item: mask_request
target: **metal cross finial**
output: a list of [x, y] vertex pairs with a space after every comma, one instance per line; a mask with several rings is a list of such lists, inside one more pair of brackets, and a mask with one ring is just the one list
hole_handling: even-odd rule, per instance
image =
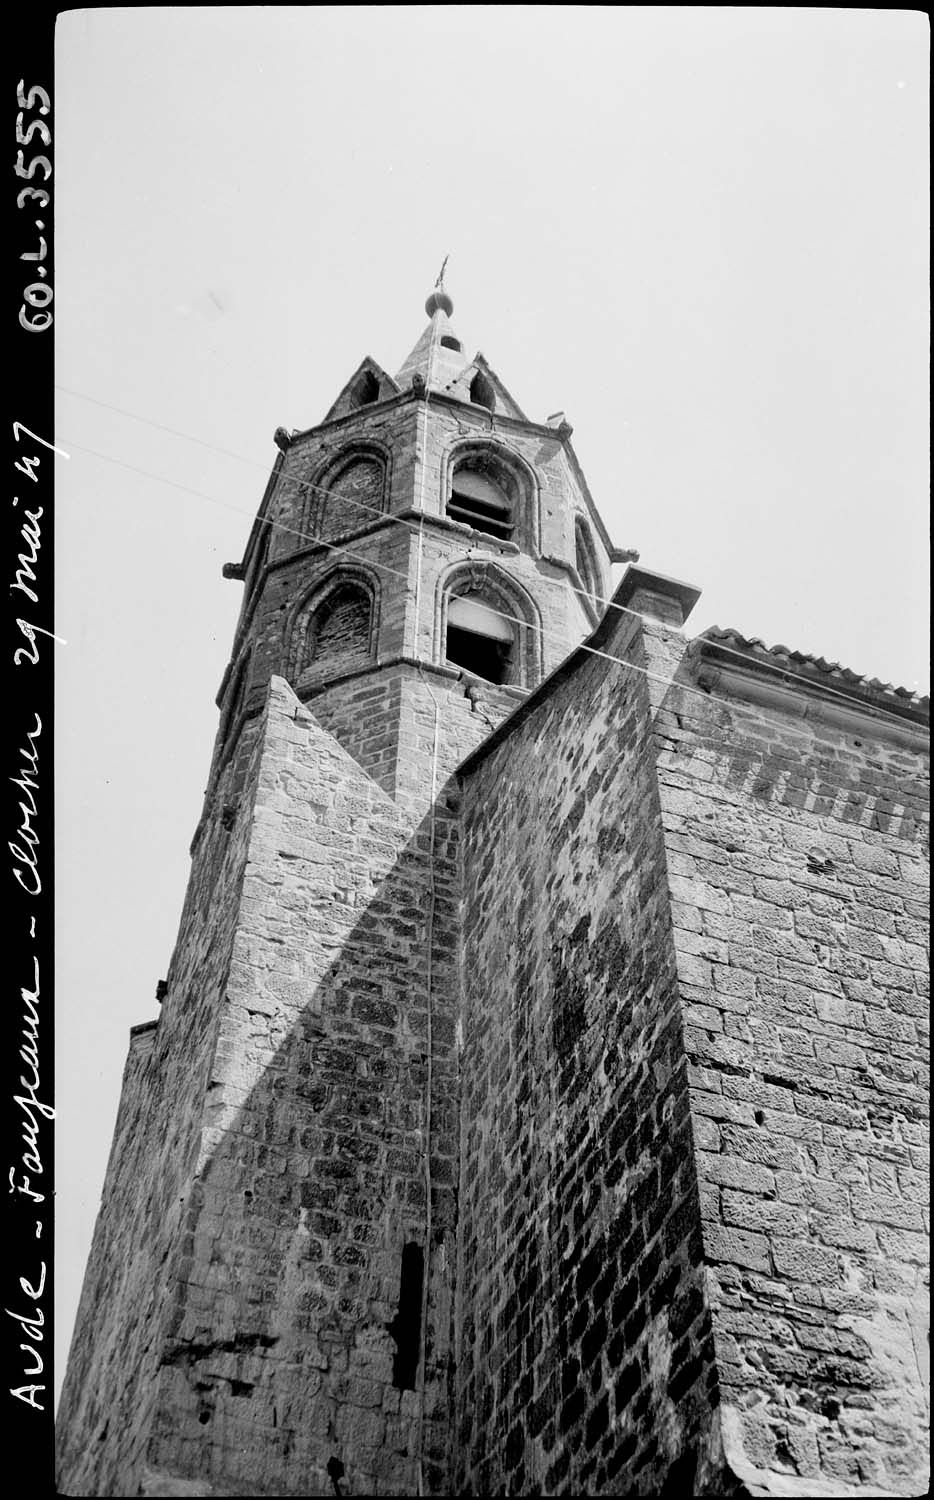
[[444, 272], [450, 255], [446, 255], [443, 260], [440, 272], [435, 283], [436, 287], [443, 287], [443, 280]]

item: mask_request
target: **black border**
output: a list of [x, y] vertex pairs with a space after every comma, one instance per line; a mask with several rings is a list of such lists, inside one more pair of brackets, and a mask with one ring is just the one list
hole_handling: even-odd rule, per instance
[[[32, 6], [11, 17], [9, 102], [11, 106], [9, 169], [13, 223], [11, 236], [12, 288], [7, 317], [7, 368], [12, 374], [13, 394], [7, 429], [13, 450], [7, 516], [5, 661], [7, 674], [4, 722], [5, 835], [4, 910], [9, 982], [3, 1013], [4, 1189], [3, 1355], [5, 1420], [11, 1476], [18, 1475], [31, 1494], [54, 1494], [53, 1342], [54, 1226], [53, 1122], [39, 1113], [36, 1141], [42, 1173], [30, 1173], [30, 1187], [44, 1195], [40, 1203], [10, 1189], [10, 1171], [21, 1182], [27, 1109], [21, 1101], [31, 1095], [47, 1108], [54, 1108], [54, 873], [53, 869], [54, 653], [67, 648], [55, 644], [54, 595], [54, 455], [29, 435], [54, 443], [55, 138], [54, 35], [59, 8]], [[53, 288], [52, 322], [44, 331], [29, 332], [20, 321], [24, 289], [39, 278], [39, 263], [21, 258], [37, 251], [40, 232], [47, 244], [42, 283]], [[27, 168], [35, 155], [46, 155], [52, 166], [47, 207], [29, 199], [19, 208], [16, 199], [23, 186], [42, 186], [42, 168], [29, 180], [17, 175], [14, 163], [20, 149]], [[24, 546], [22, 531], [26, 509], [37, 518], [39, 541], [32, 564], [34, 601], [15, 585]], [[19, 113], [24, 131], [38, 118], [52, 132], [49, 146], [35, 138], [23, 146], [15, 138]], [[35, 870], [17, 858], [24, 823], [35, 836]], [[38, 1088], [28, 1059], [21, 1056], [26, 1025], [35, 1037], [39, 1069]], [[34, 1384], [41, 1411], [12, 1392]], [[25, 1330], [20, 1315], [42, 1311], [42, 1324]], [[40, 96], [28, 93], [36, 85], [50, 97], [49, 113], [40, 114]], [[34, 480], [14, 465], [38, 456]], [[31, 1009], [22, 992], [32, 991], [38, 964], [39, 994]], [[26, 1344], [42, 1358], [42, 1371], [33, 1375], [34, 1358], [19, 1345]], [[31, 645], [20, 620], [39, 631]], [[40, 1270], [46, 1264], [41, 1296], [35, 1298]], [[16, 100], [21, 84], [27, 108]], [[13, 785], [27, 772], [27, 785]], [[23, 755], [31, 746], [36, 762]]]

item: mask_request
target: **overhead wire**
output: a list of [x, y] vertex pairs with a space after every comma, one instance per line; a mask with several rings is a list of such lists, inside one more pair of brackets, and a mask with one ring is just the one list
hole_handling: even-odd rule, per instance
[[[64, 386], [59, 385], [55, 387], [62, 392], [185, 440], [256, 469], [268, 476], [269, 466], [189, 434]], [[342, 501], [369, 513], [384, 523], [404, 526], [408, 530], [417, 533], [419, 540], [419, 553], [416, 572], [416, 591], [420, 588], [423, 521], [421, 515], [418, 521], [411, 521], [404, 517], [392, 515], [354, 496], [342, 494]], [[717, 641], [718, 652], [731, 656], [739, 660], [758, 665], [767, 665], [788, 679], [813, 687], [814, 679], [775, 662], [763, 663], [762, 658]], [[569, 582], [568, 587], [571, 592], [608, 610], [632, 616], [644, 620], [646, 615], [614, 600], [575, 586]], [[303, 493], [327, 495], [331, 492], [328, 487], [284, 473], [282, 480]], [[328, 545], [320, 538], [297, 530], [275, 521], [266, 521], [270, 529], [284, 531], [310, 543], [318, 545]], [[824, 683], [820, 683], [822, 691], [852, 703], [852, 695]], [[420, 509], [424, 510], [424, 461], [421, 466]], [[491, 607], [491, 612], [509, 620], [515, 619]], [[877, 713], [890, 714], [884, 707], [873, 705]], [[229, 507], [246, 516], [252, 514], [239, 507]], [[491, 545], [498, 545], [497, 538], [488, 538]], [[98, 457], [107, 458], [110, 456], [97, 453]], [[899, 715], [889, 715], [897, 720]], [[144, 470], [136, 470], [142, 473], [150, 473]], [[84, 449], [90, 453], [96, 450]], [[528, 622], [518, 620], [522, 625]], [[907, 697], [906, 702], [913, 701]]]
[[[427, 1058], [426, 1062], [424, 1166], [426, 1199], [425, 1218], [425, 1257], [422, 1289], [419, 1403], [416, 1440], [416, 1475], [418, 1496], [424, 1495], [424, 1429], [426, 1402], [428, 1344], [428, 1317], [430, 1301], [432, 1206], [431, 1144], [433, 1072], [433, 952], [436, 899], [435, 870], [435, 816], [436, 782], [440, 735], [440, 703], [418, 667], [434, 705], [433, 738], [429, 811], [429, 841], [428, 858], [429, 906], [427, 926], [426, 1023]], [[417, 659], [423, 548], [424, 512], [424, 493], [428, 435], [427, 406], [425, 401], [422, 416], [422, 460], [420, 466], [419, 514], [416, 565], [413, 654]], [[433, 336], [429, 345], [426, 390], [430, 390], [434, 347]], [[441, 286], [447, 256], [435, 285]]]
[[[662, 676], [625, 659], [591, 646], [585, 641], [572, 648], [627, 667], [660, 685], [673, 687], [702, 698], [708, 703], [719, 702], [730, 711], [752, 716], [787, 733], [801, 733], [792, 726], [764, 715], [759, 711], [678, 679]], [[62, 438], [61, 442], [69, 447], [201, 499], [249, 519], [254, 519], [253, 513], [241, 507], [77, 442]], [[343, 544], [329, 542], [279, 521], [267, 520], [269, 529], [293, 536], [312, 545], [362, 562], [376, 571], [400, 579], [408, 585], [409, 575], [371, 558]], [[853, 696], [762, 659], [727, 647], [715, 640], [717, 650], [757, 666], [768, 666], [786, 678], [799, 681], [812, 688], [816, 686], [823, 692], [853, 706]], [[490, 605], [490, 612], [504, 620], [536, 633], [543, 639], [558, 641], [566, 647], [566, 639], [556, 632]], [[886, 719], [904, 725], [904, 718], [879, 705], [867, 704], [873, 717]], [[609, 607], [643, 621], [648, 617], [642, 613], [609, 601]], [[389, 516], [370, 507], [384, 521], [409, 525], [403, 518]], [[308, 481], [290, 480], [298, 486], [308, 485]], [[575, 594], [584, 592], [570, 587]], [[251, 460], [240, 460], [252, 464]]]

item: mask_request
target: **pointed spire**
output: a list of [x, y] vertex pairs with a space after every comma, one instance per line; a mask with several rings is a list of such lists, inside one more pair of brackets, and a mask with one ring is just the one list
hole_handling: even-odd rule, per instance
[[426, 389], [441, 390], [448, 386], [464, 368], [468, 361], [460, 341], [455, 334], [449, 320], [453, 310], [453, 301], [443, 285], [443, 278], [448, 259], [446, 255], [435, 284], [425, 303], [425, 311], [431, 321], [399, 371], [396, 380], [403, 388], [411, 385], [414, 377], [420, 377]]

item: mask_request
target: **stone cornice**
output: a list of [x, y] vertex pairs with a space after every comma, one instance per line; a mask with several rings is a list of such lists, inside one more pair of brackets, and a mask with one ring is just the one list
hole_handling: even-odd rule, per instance
[[738, 698], [762, 708], [854, 735], [872, 732], [923, 754], [930, 742], [927, 708], [879, 693], [859, 683], [830, 682], [752, 655], [746, 661], [719, 642], [697, 637], [688, 650], [698, 684], [720, 698]]

